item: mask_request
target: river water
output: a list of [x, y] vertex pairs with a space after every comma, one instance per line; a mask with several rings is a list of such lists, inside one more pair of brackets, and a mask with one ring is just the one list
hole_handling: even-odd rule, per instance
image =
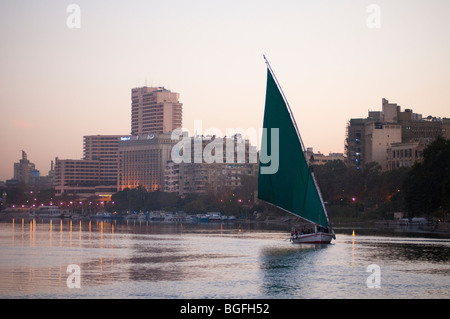
[[369, 235], [337, 233], [337, 239], [330, 245], [291, 245], [288, 239], [288, 231], [270, 230], [253, 225], [235, 224], [171, 224], [140, 222], [73, 221], [67, 220], [38, 221], [18, 219], [0, 222], [0, 298], [251, 298], [325, 298], [380, 298], [384, 299], [401, 298], [450, 298], [450, 239], [381, 235]]

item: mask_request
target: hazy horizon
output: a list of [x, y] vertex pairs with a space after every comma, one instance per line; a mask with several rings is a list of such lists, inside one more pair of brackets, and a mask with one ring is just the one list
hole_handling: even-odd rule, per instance
[[[214, 127], [225, 133], [226, 128], [261, 128], [263, 119], [266, 78], [266, 69], [263, 54], [268, 58], [292, 108], [305, 145], [325, 154], [332, 152], [343, 153], [346, 123], [351, 118], [367, 117], [367, 110], [381, 110], [382, 97], [425, 116], [450, 117], [450, 60], [450, 2], [446, 0], [374, 1], [353, 0], [279, 1], [136, 1], [19, 1], [3, 0], [0, 4], [0, 34], [2, 41], [0, 64], [1, 155], [0, 180], [13, 178], [13, 163], [21, 159], [21, 150], [25, 150], [42, 175], [46, 175], [54, 158], [80, 159], [83, 154], [83, 136], [101, 134], [129, 134], [131, 129], [131, 88], [143, 86], [161, 86], [178, 93], [183, 104], [183, 127], [194, 133], [194, 120], [202, 120], [203, 129]], [[80, 9], [80, 28], [69, 28], [67, 7], [74, 2]], [[372, 3], [380, 9], [379, 27], [371, 28], [367, 22], [372, 13], [366, 11]]]

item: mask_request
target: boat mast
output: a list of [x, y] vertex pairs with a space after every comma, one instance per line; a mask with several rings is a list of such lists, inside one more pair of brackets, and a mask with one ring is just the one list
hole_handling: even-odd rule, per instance
[[[302, 147], [303, 152], [302, 153], [309, 167], [310, 163], [308, 159], [305, 155], [306, 149], [303, 142], [294, 116], [292, 110], [282, 89], [265, 55], [263, 54], [266, 64], [274, 79], [281, 93], [289, 112], [297, 134], [299, 140]], [[332, 230], [327, 211], [323, 200], [322, 195], [313, 172], [310, 172], [317, 191], [329, 226]], [[287, 212], [292, 213], [287, 210], [280, 207], [273, 205]], [[302, 217], [300, 217], [309, 222], [317, 224]], [[295, 213], [294, 215], [298, 216]]]

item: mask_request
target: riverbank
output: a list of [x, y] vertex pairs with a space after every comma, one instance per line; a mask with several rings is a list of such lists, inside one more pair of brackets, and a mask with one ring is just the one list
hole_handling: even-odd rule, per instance
[[[402, 234], [418, 236], [422, 235], [443, 238], [450, 238], [450, 223], [446, 222], [432, 223], [405, 223], [404, 221], [394, 220], [378, 220], [376, 221], [366, 221], [342, 222], [338, 221], [333, 223], [332, 226], [336, 233], [351, 234], [355, 231], [358, 235]], [[258, 222], [273, 226], [279, 229], [284, 228], [289, 230], [293, 227], [298, 227], [301, 223], [301, 218], [280, 217], [263, 220]]]
[[[347, 234], [351, 235], [354, 231], [360, 235], [401, 234], [411, 236], [419, 236], [421, 235], [442, 238], [450, 238], [450, 223], [438, 222], [440, 223], [405, 223], [404, 221], [392, 220], [380, 220], [378, 221], [366, 221], [342, 222], [338, 221], [333, 223], [333, 228], [336, 233]], [[302, 223], [301, 219], [289, 216], [281, 216], [279, 217], [273, 217], [262, 220], [254, 219], [237, 219], [229, 223], [253, 225], [257, 228], [261, 226], [265, 229], [281, 230], [289, 232], [294, 227], [299, 227]], [[0, 221], [18, 221], [22, 219], [28, 221], [33, 219], [28, 212], [17, 212], [0, 212]], [[77, 216], [72, 219], [91, 219], [96, 218], [93, 216]], [[211, 224], [220, 222], [210, 221]], [[179, 223], [181, 222], [175, 220], [173, 223]], [[185, 221], [183, 223], [193, 223]], [[202, 222], [198, 224], [206, 224]]]

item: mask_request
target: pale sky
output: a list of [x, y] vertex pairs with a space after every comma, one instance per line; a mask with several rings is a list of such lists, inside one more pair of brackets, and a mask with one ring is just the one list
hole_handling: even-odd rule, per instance
[[[202, 120], [203, 128], [258, 128], [262, 127], [265, 95], [266, 71], [263, 54], [267, 56], [293, 110], [305, 145], [323, 153], [344, 152], [345, 125], [350, 118], [366, 117], [368, 110], [381, 110], [382, 97], [425, 116], [450, 117], [450, 0], [304, 0], [279, 0], [175, 1], [129, 0], [125, 1], [75, 0], [32, 1], [0, 0], [0, 180], [13, 178], [13, 163], [21, 158], [21, 150], [25, 150], [42, 174], [46, 176], [53, 158], [82, 158], [83, 135], [102, 134], [130, 134], [131, 88], [139, 86], [162, 86], [179, 93], [183, 108], [183, 126], [193, 133], [195, 120]], [[72, 2], [80, 7], [80, 28], [70, 29], [65, 22], [72, 13], [65, 11]], [[376, 4], [380, 10], [379, 28], [369, 28], [367, 21], [374, 11], [366, 12], [370, 4]]]

